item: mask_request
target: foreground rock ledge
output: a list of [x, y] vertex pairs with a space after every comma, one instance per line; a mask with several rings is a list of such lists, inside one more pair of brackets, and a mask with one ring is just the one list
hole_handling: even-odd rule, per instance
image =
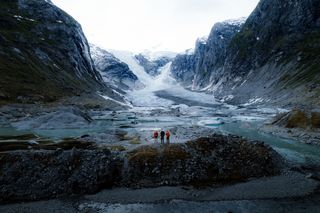
[[17, 201], [27, 201], [52, 198], [65, 195], [93, 193], [106, 188], [117, 186], [142, 187], [152, 187], [166, 185], [182, 185], [211, 186], [217, 183], [227, 183], [245, 180], [249, 178], [277, 175], [280, 171], [279, 162], [280, 157], [269, 147], [259, 142], [249, 142], [239, 137], [231, 136], [215, 135], [209, 138], [202, 138], [182, 144], [159, 145], [143, 146], [129, 152], [112, 152], [108, 149], [92, 148], [46, 150], [19, 150], [0, 153], [0, 202]]

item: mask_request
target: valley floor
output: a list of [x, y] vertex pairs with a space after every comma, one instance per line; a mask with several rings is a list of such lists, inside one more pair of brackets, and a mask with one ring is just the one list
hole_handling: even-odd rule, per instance
[[192, 139], [208, 136], [214, 133], [232, 134], [242, 136], [251, 140], [263, 141], [269, 145], [288, 161], [288, 167], [279, 176], [266, 178], [248, 180], [248, 182], [225, 186], [218, 186], [211, 188], [198, 189], [187, 187], [168, 187], [135, 189], [119, 188], [103, 191], [97, 194], [78, 197], [72, 197], [36, 202], [4, 205], [0, 206], [0, 212], [146, 212], [317, 212], [320, 207], [319, 179], [320, 175], [320, 147], [306, 144], [265, 133], [259, 130], [261, 126], [275, 115], [286, 110], [276, 108], [232, 106], [215, 102], [210, 95], [200, 94], [182, 91], [180, 87], [175, 90], [150, 91], [140, 91], [129, 94], [129, 99], [135, 107], [128, 110], [117, 111], [81, 110], [73, 106], [48, 107], [38, 106], [24, 106], [14, 105], [1, 108], [1, 122], [0, 135], [10, 136], [31, 133], [41, 136], [28, 142], [37, 143], [45, 138], [56, 142], [65, 138], [77, 138], [82, 137], [86, 140], [93, 141], [102, 146], [131, 150], [140, 146], [155, 143], [151, 136], [153, 131], [163, 129], [171, 131], [172, 135], [171, 143], [182, 143]]

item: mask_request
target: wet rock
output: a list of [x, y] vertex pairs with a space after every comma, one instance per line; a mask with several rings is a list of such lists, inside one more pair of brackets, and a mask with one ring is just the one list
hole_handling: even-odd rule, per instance
[[32, 117], [28, 117], [20, 121], [12, 123], [12, 126], [21, 130], [38, 129], [53, 129], [72, 128], [76, 128], [80, 126], [88, 126], [92, 120], [90, 116], [75, 107], [60, 107], [51, 112], [44, 112], [39, 116]]
[[39, 137], [37, 135], [33, 134], [22, 134], [24, 135], [12, 136], [0, 136], [0, 140], [27, 140], [38, 139]]
[[87, 134], [85, 135], [83, 135], [79, 138], [87, 138], [91, 136]]

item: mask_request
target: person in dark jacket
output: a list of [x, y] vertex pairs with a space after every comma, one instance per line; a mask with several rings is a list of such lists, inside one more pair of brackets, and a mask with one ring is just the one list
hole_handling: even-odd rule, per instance
[[161, 144], [162, 143], [164, 143], [165, 132], [162, 130], [160, 133]]

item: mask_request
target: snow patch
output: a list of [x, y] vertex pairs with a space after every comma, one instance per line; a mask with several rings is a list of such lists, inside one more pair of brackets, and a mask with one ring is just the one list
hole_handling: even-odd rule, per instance
[[195, 52], [195, 48], [192, 48], [187, 50], [183, 53], [186, 55], [193, 55]]
[[250, 121], [248, 122], [256, 121], [260, 121], [268, 119], [266, 117], [258, 116], [250, 116], [240, 115], [236, 115], [238, 116], [233, 116], [232, 119], [238, 121]]
[[233, 19], [227, 20], [221, 23], [226, 24], [239, 26], [245, 23], [247, 19], [247, 17], [242, 17], [238, 19]]
[[248, 81], [246, 80], [242, 82], [240, 86], [242, 86]]
[[243, 104], [243, 106], [249, 106], [255, 104], [261, 103], [265, 100], [262, 98], [253, 98], [249, 100], [248, 103]]
[[35, 22], [35, 20], [33, 19], [28, 18], [20, 16], [21, 15], [14, 15], [13, 17], [17, 19], [18, 21], [25, 20], [33, 22]]
[[197, 43], [206, 44], [208, 40], [208, 36], [204, 36], [202, 37], [197, 39]]
[[223, 121], [221, 118], [211, 118], [213, 119], [202, 120], [197, 123], [200, 126], [219, 126], [225, 123]]
[[123, 106], [128, 106], [128, 103], [124, 103], [116, 100], [108, 96], [99, 94], [100, 96], [106, 100], [108, 100], [116, 103]]
[[223, 103], [227, 101], [231, 100], [235, 97], [233, 95], [230, 95], [223, 97], [221, 101]]
[[144, 50], [142, 53], [143, 56], [150, 61], [154, 61], [160, 58], [165, 57], [172, 58], [172, 59], [176, 57], [177, 55], [177, 53], [168, 51], [155, 51], [155, 52], [148, 50]]

